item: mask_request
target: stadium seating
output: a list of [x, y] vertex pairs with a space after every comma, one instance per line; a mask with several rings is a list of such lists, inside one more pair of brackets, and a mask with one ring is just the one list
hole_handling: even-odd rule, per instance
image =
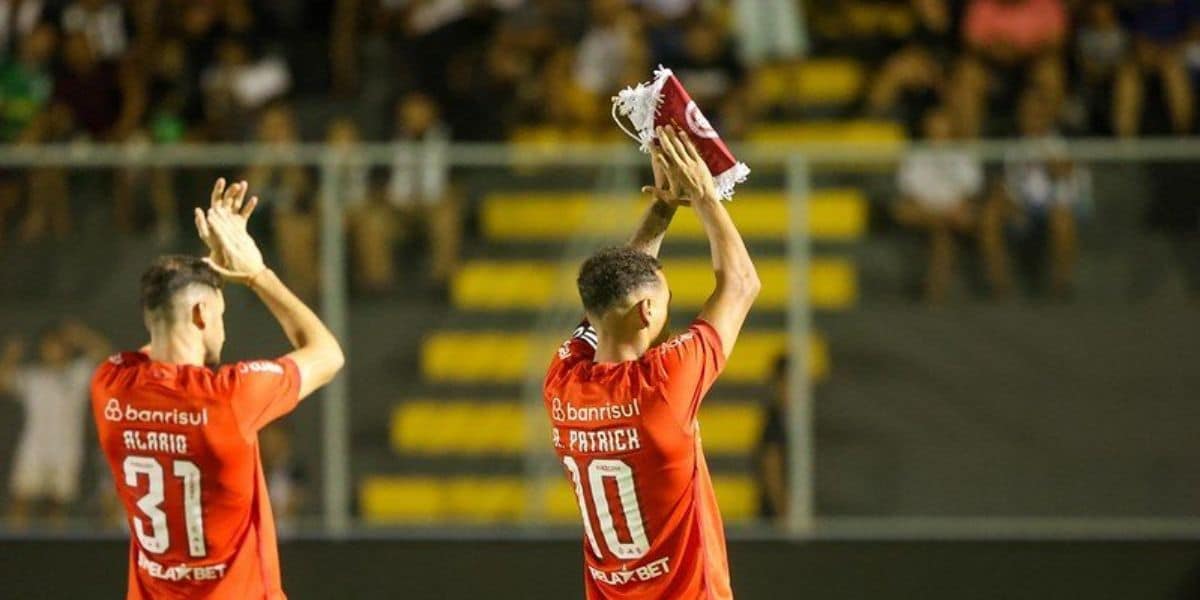
[[[646, 205], [637, 198], [599, 198], [587, 192], [566, 193], [546, 192], [503, 192], [486, 195], [481, 204], [481, 229], [486, 238], [495, 242], [561, 241], [586, 227], [594, 234], [623, 234]], [[867, 224], [867, 200], [859, 190], [843, 188], [816, 190], [809, 200], [808, 218], [812, 240], [841, 242], [857, 240], [865, 233]], [[784, 239], [788, 234], [788, 198], [781, 192], [741, 191], [729, 208], [746, 239]], [[693, 213], [683, 210], [672, 224], [671, 237], [677, 240], [704, 240], [702, 225]], [[589, 220], [589, 213], [605, 201], [623, 204], [618, 219], [596, 222]]]
[[[529, 374], [531, 365], [548, 361], [553, 351], [565, 336], [536, 340], [526, 331], [470, 331], [436, 331], [425, 339], [421, 349], [420, 364], [423, 377], [432, 382], [463, 382], [501, 384], [521, 383]], [[776, 359], [785, 349], [787, 341], [785, 332], [777, 330], [751, 330], [743, 333], [739, 338], [736, 349], [723, 374], [723, 381], [745, 383], [759, 383], [767, 380]], [[809, 339], [810, 373], [814, 380], [819, 380], [829, 372], [829, 359], [825, 341], [817, 334]], [[543, 354], [546, 360], [533, 360]]]
[[[530, 439], [527, 415], [523, 406], [516, 400], [493, 401], [465, 399], [453, 399], [410, 400], [395, 407], [391, 416], [390, 435], [391, 446], [398, 453], [429, 456], [498, 454], [515, 456], [526, 451], [528, 442], [543, 439], [541, 434]], [[750, 451], [761, 424], [761, 409], [758, 403], [751, 401], [727, 402], [705, 405], [701, 410], [702, 438], [706, 452], [712, 455], [745, 454]], [[538, 417], [539, 432], [547, 427], [539, 412]]]
[[[574, 305], [579, 301], [574, 285], [575, 266], [568, 269], [558, 263], [519, 260], [509, 261], [478, 260], [468, 263], [459, 272], [451, 285], [451, 298], [455, 307], [468, 310], [536, 309], [554, 305]], [[835, 310], [848, 308], [856, 300], [857, 290], [854, 262], [841, 258], [821, 258], [811, 263], [808, 275], [809, 299], [814, 308]], [[714, 285], [714, 276], [709, 258], [664, 261], [664, 271], [672, 285], [673, 295], [672, 308], [689, 310], [699, 308], [707, 298]], [[757, 265], [763, 288], [756, 306], [766, 310], [786, 310], [790, 296], [788, 263], [782, 259], [761, 260]]]
[[756, 70], [752, 80], [756, 99], [765, 106], [806, 108], [849, 105], [857, 99], [862, 89], [865, 78], [865, 70], [860, 62], [851, 58], [825, 58], [795, 63], [768, 65]]
[[841, 142], [869, 144], [878, 147], [901, 144], [905, 141], [906, 136], [902, 125], [889, 121], [860, 120], [842, 121], [813, 121], [786, 123], [764, 123], [753, 128], [748, 135], [749, 140], [759, 143], [770, 144], [798, 144], [802, 143]]
[[[531, 496], [535, 497], [550, 520], [557, 523], [572, 523], [579, 519], [578, 504], [569, 487], [561, 477], [543, 481], [536, 490], [529, 490], [521, 477], [480, 476], [442, 477], [375, 475], [364, 478], [359, 491], [363, 516], [372, 525], [400, 525], [472, 523], [515, 523], [520, 521], [529, 509]], [[756, 497], [751, 480], [746, 475], [730, 476], [715, 475], [714, 485], [724, 520], [733, 522], [753, 518], [756, 506]]]

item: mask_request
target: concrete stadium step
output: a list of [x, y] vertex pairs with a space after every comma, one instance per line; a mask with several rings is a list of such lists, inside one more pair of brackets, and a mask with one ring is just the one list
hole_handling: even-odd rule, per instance
[[[586, 230], [588, 235], [627, 235], [646, 208], [645, 198], [599, 195], [585, 191], [531, 191], [527, 192], [499, 192], [489, 194], [482, 199], [480, 218], [482, 232], [487, 239], [497, 241], [543, 241], [568, 239]], [[852, 188], [815, 190], [810, 198], [808, 218], [811, 238], [820, 241], [850, 242], [860, 239], [866, 232], [868, 220], [868, 202], [862, 191]], [[785, 239], [788, 235], [788, 199], [783, 191], [739, 191], [728, 207], [740, 230], [747, 239]], [[702, 226], [693, 211], [685, 210], [677, 214], [670, 231], [671, 239], [705, 240]], [[600, 219], [596, 213], [604, 211], [604, 202], [612, 202], [618, 209]]]
[[757, 98], [767, 106], [791, 106], [803, 108], [852, 104], [857, 100], [863, 88], [865, 69], [861, 62], [852, 58], [823, 58], [788, 64], [766, 65], [755, 70], [752, 79]]
[[[427, 455], [466, 455], [489, 454], [513, 455], [525, 452], [531, 443], [544, 441], [545, 427], [540, 427], [532, 436], [527, 425], [526, 407], [516, 400], [504, 402], [440, 398], [436, 399], [407, 401], [393, 408], [390, 421], [390, 443], [397, 453]], [[754, 402], [742, 401], [735, 403], [715, 403], [702, 405], [700, 418], [704, 449], [711, 454], [745, 454], [750, 452], [761, 427], [761, 405]]]
[[[466, 476], [449, 478], [425, 476], [368, 475], [359, 484], [360, 513], [366, 522], [373, 525], [416, 525], [452, 523], [495, 524], [519, 522], [525, 516], [531, 494], [524, 479], [517, 477]], [[757, 495], [752, 481], [747, 475], [737, 476], [713, 476], [713, 482], [723, 518], [727, 521], [743, 521], [754, 518], [757, 506]], [[578, 502], [565, 477], [543, 481], [539, 500], [549, 520], [555, 523], [577, 523], [580, 518]]]
[[[518, 309], [537, 309], [552, 305], [578, 305], [578, 296], [574, 281], [577, 265], [545, 261], [502, 261], [479, 260], [466, 263], [456, 274], [451, 284], [451, 299], [456, 308], [487, 311]], [[854, 262], [846, 258], [814, 258], [810, 265], [808, 285], [810, 302], [813, 308], [825, 310], [847, 310], [857, 301], [857, 276]], [[705, 258], [664, 260], [664, 269], [673, 290], [673, 307], [691, 310], [702, 306], [715, 284], [710, 260]], [[789, 266], [786, 260], [757, 260], [757, 268], [764, 286], [755, 307], [765, 310], [785, 310], [791, 296], [789, 286]]]
[[[563, 336], [535, 338], [529, 333], [521, 331], [442, 331], [433, 331], [424, 338], [420, 351], [420, 366], [423, 377], [430, 382], [464, 382], [519, 383], [531, 374], [531, 369], [543, 370], [555, 350], [562, 342]], [[742, 333], [721, 377], [726, 381], [741, 383], [760, 383], [767, 380], [776, 360], [786, 349], [787, 337], [784, 331], [753, 330]], [[824, 337], [814, 333], [808, 340], [810, 376], [813, 381], [821, 381], [829, 372], [829, 353]]]

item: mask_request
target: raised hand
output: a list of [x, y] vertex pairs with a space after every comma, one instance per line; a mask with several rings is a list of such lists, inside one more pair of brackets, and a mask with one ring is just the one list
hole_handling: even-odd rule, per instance
[[245, 220], [239, 213], [235, 213], [225, 206], [220, 206], [206, 211], [196, 210], [196, 227], [202, 238], [208, 240], [215, 254], [221, 258], [220, 262], [211, 257], [205, 261], [227, 280], [239, 283], [248, 283], [266, 269], [260, 249], [245, 228]]
[[[241, 229], [245, 230], [249, 219], [258, 203], [258, 198], [254, 195], [246, 202], [245, 197], [248, 186], [245, 181], [235, 182], [227, 187], [225, 178], [218, 178], [211, 193], [209, 209], [221, 209], [229, 212]], [[200, 227], [203, 215], [202, 209], [196, 208], [198, 234], [210, 251], [209, 259], [214, 263], [223, 264], [225, 259], [220, 253], [210, 235], [207, 227]]]
[[656, 199], [676, 208], [680, 206], [689, 206], [691, 201], [681, 196], [677, 186], [672, 183], [668, 175], [669, 168], [660, 148], [651, 147], [651, 164], [653, 173], [654, 185], [642, 187], [641, 192], [652, 194]]
[[697, 201], [719, 201], [713, 176], [688, 136], [674, 127], [666, 126], [657, 128], [662, 158], [661, 165], [671, 188], [677, 191], [680, 197], [692, 202]]

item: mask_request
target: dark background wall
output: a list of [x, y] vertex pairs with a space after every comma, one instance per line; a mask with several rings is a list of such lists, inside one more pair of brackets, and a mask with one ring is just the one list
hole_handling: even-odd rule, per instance
[[[902, 598], [1007, 599], [1179, 599], [1200, 597], [1200, 541], [821, 541], [802, 543], [734, 541], [730, 547], [735, 591], [742, 600], [789, 598], [824, 599]], [[424, 599], [553, 599], [582, 597], [579, 543], [571, 541], [408, 541], [359, 539], [342, 541], [290, 541], [281, 547], [286, 592], [292, 600], [401, 598]], [[127, 548], [124, 541], [6, 541], [0, 542], [0, 597], [7, 599], [116, 598], [124, 594]]]

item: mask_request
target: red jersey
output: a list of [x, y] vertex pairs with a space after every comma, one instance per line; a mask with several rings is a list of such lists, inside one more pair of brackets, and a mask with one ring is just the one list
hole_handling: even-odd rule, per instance
[[271, 421], [291, 411], [298, 403], [300, 384], [298, 367], [289, 359], [243, 362], [212, 369], [155, 362], [142, 353], [123, 353], [112, 357], [97, 369], [91, 388], [92, 408], [100, 443], [109, 463], [120, 500], [128, 516], [131, 535], [127, 598], [285, 599], [280, 580], [274, 524], [257, 443], [257, 432]]
[[585, 322], [561, 348], [551, 364], [544, 385], [543, 400], [552, 423], [552, 442], [577, 497], [584, 525], [585, 587], [587, 599], [649, 600], [654, 599], [732, 599], [723, 527], [703, 453], [696, 416], [702, 400], [724, 367], [725, 359], [718, 333], [706, 322], [697, 320], [686, 332], [650, 350], [638, 360], [612, 364], [593, 363], [596, 334]]

